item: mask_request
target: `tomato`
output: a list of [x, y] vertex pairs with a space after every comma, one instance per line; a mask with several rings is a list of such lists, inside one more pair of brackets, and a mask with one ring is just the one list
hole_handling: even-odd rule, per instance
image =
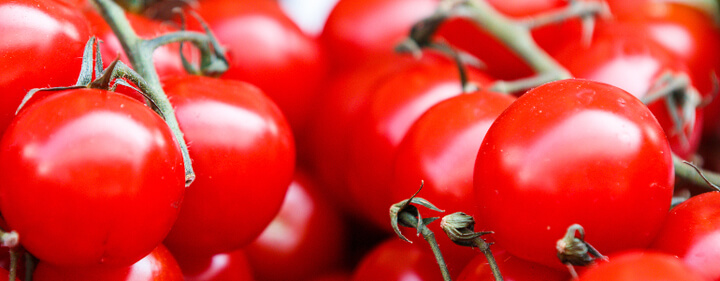
[[241, 281], [251, 281], [255, 280], [253, 276], [252, 270], [248, 262], [247, 258], [242, 250], [237, 250], [230, 253], [224, 253], [216, 254], [210, 257], [186, 257], [188, 260], [178, 259], [186, 281], [228, 281], [232, 280]]
[[27, 92], [33, 88], [66, 86], [75, 85], [81, 64], [81, 58], [86, 41], [91, 37], [88, 25], [82, 14], [67, 3], [54, 1], [28, 0], [17, 1], [1, 1], [0, 6], [0, 33], [3, 39], [0, 45], [0, 90], [2, 94], [0, 104], [0, 133], [4, 132], [14, 117], [14, 113]]
[[[509, 254], [505, 251], [497, 251], [493, 250], [494, 256], [504, 280], [509, 281], [559, 281], [570, 280], [570, 273], [566, 270], [559, 270], [523, 260]], [[459, 281], [491, 281], [495, 280], [485, 255], [478, 255], [465, 267], [460, 275], [457, 279]]]
[[386, 281], [407, 281], [416, 280], [420, 281], [443, 280], [439, 267], [428, 245], [416, 243], [411, 244], [401, 240], [398, 238], [394, 237], [385, 241], [378, 245], [361, 260], [353, 273], [352, 280], [359, 281], [371, 280]]
[[318, 191], [313, 181], [302, 173], [296, 173], [295, 179], [291, 184], [286, 195], [280, 212], [258, 238], [244, 249], [255, 275], [262, 280], [298, 280], [307, 278], [328, 270], [339, 267], [344, 253], [344, 245], [346, 234], [341, 216], [322, 196]]
[[0, 209], [10, 228], [18, 232], [23, 246], [39, 259], [57, 265], [87, 266], [103, 264], [121, 266], [133, 264], [153, 250], [167, 234], [177, 217], [184, 190], [184, 170], [180, 151], [169, 128], [159, 116], [140, 102], [116, 93], [99, 90], [83, 89], [58, 92], [25, 108], [8, 129], [0, 144], [0, 174], [5, 181], [0, 187]]
[[437, 4], [437, 0], [340, 0], [333, 9], [330, 14], [320, 37], [322, 43], [328, 51], [329, 58], [335, 68], [353, 68], [369, 60], [381, 61], [392, 55], [395, 46], [407, 37], [413, 24], [425, 17], [432, 14]]
[[709, 192], [692, 197], [671, 210], [664, 224], [651, 247], [653, 249], [677, 256], [684, 261], [686, 265], [710, 280], [720, 280], [720, 233], [720, 192]]
[[248, 244], [255, 239], [277, 214], [293, 175], [295, 162], [295, 148], [291, 131], [282, 114], [274, 103], [257, 88], [247, 83], [196, 76], [187, 76], [164, 81], [164, 88], [174, 108], [180, 127], [189, 146], [189, 152], [196, 175], [195, 181], [187, 190], [179, 216], [164, 243], [179, 260], [182, 255], [210, 255], [232, 251]]
[[386, 60], [369, 62], [359, 67], [338, 73], [330, 77], [326, 86], [316, 102], [317, 110], [310, 123], [308, 136], [306, 140], [298, 139], [299, 157], [304, 158], [310, 171], [320, 184], [319, 186], [327, 196], [344, 210], [353, 210], [354, 206], [347, 183], [348, 161], [349, 156], [347, 152], [352, 131], [349, 125], [357, 122], [361, 117], [359, 113], [368, 104], [370, 95], [377, 84], [408, 65], [416, 63], [412, 57], [398, 55]]
[[[102, 42], [101, 47], [101, 51], [103, 59], [104, 67], [106, 67], [111, 63], [113, 59], [119, 55], [121, 61], [130, 66], [131, 65], [126, 55], [120, 42], [103, 18], [96, 11], [89, 7], [84, 13], [91, 25], [92, 31]], [[182, 64], [179, 51], [179, 44], [170, 44], [154, 50], [152, 59], [158, 74], [161, 78], [164, 77], [187, 74]], [[126, 17], [137, 34], [144, 39], [150, 39], [166, 33], [177, 31], [178, 30], [169, 24], [151, 20], [135, 14], [130, 13], [126, 13]], [[184, 49], [192, 48], [190, 43], [185, 43]], [[191, 55], [187, 59], [192, 60]]]
[[114, 267], [69, 268], [55, 266], [42, 261], [39, 262], [33, 273], [33, 280], [38, 281], [46, 280], [91, 281], [96, 280], [119, 281], [149, 281], [153, 280], [174, 281], [179, 281], [184, 280], [179, 266], [170, 252], [161, 244], [149, 254], [131, 266], [114, 268]]
[[[448, 98], [462, 94], [458, 71], [456, 65], [448, 59], [426, 54], [422, 60], [393, 74], [376, 86], [368, 98], [370, 102], [359, 112], [358, 122], [352, 125], [350, 137], [348, 165], [349, 169], [347, 177], [352, 199], [364, 211], [364, 215], [378, 226], [390, 230], [388, 209], [393, 202], [389, 191], [392, 178], [393, 162], [399, 145], [409, 128], [424, 112], [437, 103]], [[469, 67], [469, 79], [480, 85], [488, 84], [490, 80], [485, 74]], [[416, 188], [420, 182], [419, 178], [412, 186]]]
[[550, 266], [563, 267], [556, 256], [555, 242], [563, 236], [569, 226], [576, 223], [584, 227], [587, 241], [602, 253], [607, 254], [625, 249], [648, 246], [660, 227], [669, 209], [673, 190], [674, 173], [668, 141], [657, 121], [645, 105], [628, 93], [616, 87], [598, 82], [571, 79], [548, 83], [528, 91], [502, 113], [489, 129], [478, 152], [474, 173], [475, 198], [479, 206], [477, 219], [480, 230], [493, 231], [498, 246], [519, 257]]
[[[449, 98], [431, 107], [413, 124], [399, 145], [394, 163], [394, 174], [390, 192], [394, 202], [399, 202], [409, 197], [417, 191], [420, 181], [424, 179], [424, 187], [418, 196], [428, 200], [449, 214], [461, 211], [474, 216], [477, 205], [474, 199], [473, 180], [474, 165], [477, 152], [488, 129], [497, 116], [516, 99], [510, 96], [484, 91], [479, 91]], [[441, 230], [438, 222], [429, 226], [437, 234], [438, 243], [445, 254], [448, 267], [459, 272], [472, 258], [479, 254], [478, 250], [456, 246]], [[415, 235], [407, 235], [414, 241], [423, 240], [419, 238], [413, 239]], [[427, 213], [428, 217], [439, 215]]]
[[287, 118], [297, 136], [301, 138], [309, 115], [313, 112], [313, 100], [323, 82], [327, 72], [326, 59], [318, 42], [301, 31], [282, 11], [276, 1], [247, 1], [220, 0], [203, 2], [200, 6], [198, 12], [208, 23], [214, 34], [226, 49], [230, 67], [222, 78], [245, 81], [258, 86], [279, 106]]
[[[556, 55], [557, 60], [567, 68], [575, 77], [607, 83], [623, 89], [639, 98], [645, 98], [661, 76], [671, 71], [673, 74], [688, 73], [687, 67], [675, 56], [647, 36], [623, 29], [623, 25], [604, 23], [590, 46], [580, 42], [569, 45]], [[682, 132], [678, 130], [671, 117], [666, 100], [658, 100], [648, 105], [651, 110], [660, 123], [669, 139], [672, 151], [682, 158], [688, 158], [692, 156], [699, 146], [702, 129], [702, 108], [696, 108], [693, 113], [696, 117], [694, 121], [686, 120], [681, 124]], [[684, 116], [684, 111], [677, 107], [676, 112], [679, 116]], [[690, 87], [694, 88], [694, 84], [690, 80]]]
[[695, 281], [706, 280], [687, 267], [677, 258], [670, 255], [652, 252], [645, 252], [635, 251], [633, 252], [627, 252], [614, 256], [610, 256], [610, 261], [606, 263], [602, 263], [597, 266], [588, 268], [580, 277], [577, 281], [586, 281], [615, 280], [619, 281], [642, 280], [659, 280]]

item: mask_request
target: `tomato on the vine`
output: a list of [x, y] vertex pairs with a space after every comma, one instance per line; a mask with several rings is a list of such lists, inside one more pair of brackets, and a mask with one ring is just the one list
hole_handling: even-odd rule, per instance
[[273, 102], [256, 87], [243, 82], [196, 76], [187, 76], [164, 80], [164, 88], [172, 104], [185, 139], [189, 143], [188, 148], [196, 175], [194, 183], [188, 187], [179, 216], [164, 243], [180, 261], [187, 255], [210, 255], [229, 252], [246, 245], [256, 238], [277, 214], [293, 175], [295, 163], [295, 148], [290, 128], [281, 112]]
[[189, 281], [202, 281], [213, 280], [222, 281], [226, 280], [245, 281], [254, 281], [253, 273], [243, 250], [237, 250], [229, 253], [221, 253], [213, 255], [209, 257], [197, 256], [178, 260], [184, 275], [184, 280]]
[[696, 281], [707, 280], [686, 266], [679, 260], [675, 257], [667, 254], [652, 252], [631, 251], [622, 253], [617, 255], [610, 255], [610, 262], [604, 262], [589, 268], [579, 276], [578, 281], [602, 281], [609, 280], [624, 281], [647, 280], [688, 281]]
[[427, 245], [422, 245], [417, 243], [413, 244], [408, 243], [397, 238], [393, 237], [377, 245], [372, 251], [365, 255], [356, 268], [353, 273], [352, 280], [357, 281], [375, 280], [382, 281], [408, 281], [412, 280], [427, 281], [442, 280], [442, 276], [437, 263], [432, 253]]
[[[565, 270], [560, 270], [531, 262], [522, 259], [511, 255], [503, 250], [497, 251], [493, 248], [494, 257], [504, 280], [509, 281], [562, 281], [570, 279], [570, 274]], [[495, 280], [491, 268], [488, 263], [487, 258], [483, 255], [478, 255], [464, 268], [457, 280], [460, 281], [491, 281]]]
[[548, 83], [528, 91], [503, 112], [491, 126], [478, 152], [474, 174], [475, 197], [479, 208], [476, 219], [483, 230], [493, 231], [498, 245], [517, 257], [552, 266], [563, 267], [556, 255], [555, 245], [571, 224], [580, 224], [585, 228], [586, 240], [602, 253], [607, 254], [625, 249], [648, 246], [658, 231], [669, 209], [673, 190], [674, 173], [668, 141], [661, 128], [647, 107], [630, 94], [616, 87], [598, 82], [571, 79]]
[[2, 39], [0, 46], [0, 110], [0, 133], [4, 132], [14, 117], [14, 113], [27, 92], [34, 88], [66, 86], [75, 84], [77, 77], [77, 71], [81, 65], [81, 56], [85, 43], [90, 37], [90, 30], [87, 22], [80, 11], [64, 2], [49, 0], [20, 0], [16, 1], [1, 1], [0, 6], [0, 32]]
[[131, 98], [112, 92], [90, 89], [60, 91], [24, 109], [7, 130], [0, 144], [0, 174], [4, 182], [0, 187], [0, 209], [10, 228], [18, 232], [23, 246], [31, 253], [43, 261], [59, 265], [87, 266], [104, 264], [117, 266], [133, 264], [149, 253], [163, 240], [176, 220], [185, 189], [182, 156], [170, 129], [158, 115], [143, 104]]

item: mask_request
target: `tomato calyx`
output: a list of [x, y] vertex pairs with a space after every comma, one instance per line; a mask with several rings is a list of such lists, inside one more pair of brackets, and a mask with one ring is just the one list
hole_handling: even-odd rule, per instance
[[399, 237], [407, 242], [413, 243], [403, 235], [397, 225], [417, 229], [417, 234], [419, 237], [422, 233], [423, 238], [430, 244], [433, 253], [438, 263], [444, 280], [447, 281], [451, 280], [450, 274], [441, 252], [439, 248], [433, 232], [426, 226], [440, 218], [436, 217], [422, 218], [418, 209], [415, 205], [419, 205], [438, 212], [445, 212], [438, 208], [428, 201], [422, 198], [416, 197], [422, 189], [424, 182], [421, 182], [421, 186], [410, 198], [391, 205], [390, 210], [390, 215], [392, 228]]
[[452, 214], [444, 216], [441, 221], [441, 227], [451, 240], [458, 245], [469, 247], [477, 247], [485, 255], [494, 277], [499, 281], [503, 280], [503, 278], [496, 261], [490, 249], [491, 244], [487, 242], [480, 236], [493, 233], [492, 231], [478, 232], [474, 232], [475, 221], [473, 217], [462, 212], [457, 212]]
[[[569, 226], [565, 235], [563, 238], [558, 240], [556, 244], [557, 256], [560, 261], [567, 266], [572, 276], [577, 278], [577, 274], [573, 266], [585, 266], [591, 264], [597, 259], [607, 260], [607, 257], [603, 255], [596, 249], [594, 247], [584, 240], [585, 236], [584, 228], [578, 224], [574, 224]], [[576, 233], [580, 233], [580, 238], [576, 237]]]

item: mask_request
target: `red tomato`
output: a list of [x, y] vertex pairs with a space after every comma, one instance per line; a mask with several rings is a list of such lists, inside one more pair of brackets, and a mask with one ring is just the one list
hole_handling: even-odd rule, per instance
[[170, 252], [161, 244], [149, 254], [131, 266], [115, 268], [111, 267], [71, 268], [60, 267], [41, 261], [38, 264], [33, 274], [33, 281], [51, 280], [58, 281], [66, 280], [71, 281], [93, 281], [97, 280], [114, 281], [152, 281], [156, 280], [169, 281], [180, 281], [184, 280], [179, 266]]
[[[576, 77], [610, 84], [623, 89], [639, 98], [645, 97], [652, 88], [660, 76], [668, 71], [678, 74], [688, 72], [686, 67], [674, 56], [650, 38], [634, 32], [623, 30], [623, 26], [611, 23], [601, 25], [602, 29], [590, 45], [578, 42], [569, 45], [555, 57], [562, 64]], [[678, 131], [670, 115], [666, 101], [658, 100], [648, 106], [660, 123], [669, 139], [672, 150], [679, 156], [686, 159], [693, 155], [699, 146], [702, 128], [702, 108], [697, 108], [694, 113], [696, 117], [695, 121], [682, 123], [682, 131]], [[683, 116], [684, 112], [679, 107], [676, 111], [678, 115]]]
[[[349, 137], [348, 182], [353, 201], [363, 212], [364, 216], [380, 227], [390, 231], [388, 209], [393, 202], [390, 187], [393, 171], [393, 163], [398, 146], [413, 123], [427, 110], [440, 101], [462, 94], [458, 71], [456, 65], [448, 59], [426, 54], [423, 59], [393, 74], [376, 86], [375, 90], [368, 97], [369, 102], [360, 112], [357, 124], [350, 124], [352, 132]], [[481, 85], [489, 83], [490, 79], [479, 71], [469, 68], [468, 74], [471, 80]], [[420, 178], [411, 186], [417, 188], [420, 182]]]
[[651, 248], [679, 257], [686, 265], [710, 280], [720, 280], [720, 192], [708, 192], [691, 198], [672, 209], [654, 242]]
[[8, 129], [0, 144], [0, 174], [5, 181], [0, 187], [0, 209], [10, 228], [18, 232], [23, 246], [36, 257], [49, 263], [61, 265], [89, 266], [103, 264], [121, 266], [133, 264], [152, 251], [164, 238], [177, 218], [184, 191], [184, 173], [182, 157], [172, 134], [163, 120], [154, 112], [136, 100], [116, 93], [99, 90], [83, 89], [58, 92], [25, 108]]
[[320, 39], [327, 50], [331, 61], [336, 68], [353, 68], [369, 60], [383, 60], [392, 55], [395, 46], [407, 37], [413, 24], [425, 17], [432, 14], [437, 4], [437, 0], [340, 0], [331, 12], [324, 27]]
[[[523, 260], [509, 254], [505, 251], [493, 251], [499, 269], [505, 281], [559, 281], [570, 280], [571, 276], [567, 270], [559, 270]], [[483, 255], [478, 255], [468, 264], [457, 279], [457, 281], [494, 281], [495, 279], [485, 256]]]
[[556, 255], [555, 242], [563, 236], [570, 225], [577, 223], [585, 228], [587, 241], [605, 255], [624, 249], [648, 246], [660, 227], [669, 209], [673, 190], [674, 173], [669, 145], [662, 129], [646, 106], [630, 94], [616, 87], [598, 82], [571, 79], [548, 83], [528, 91], [502, 113], [488, 131], [478, 153], [474, 175], [475, 197], [480, 207], [476, 219], [483, 230], [492, 230], [499, 246], [516, 256], [550, 266], [562, 267]]
[[412, 57], [398, 55], [386, 60], [370, 62], [361, 66], [333, 75], [316, 102], [317, 110], [310, 123], [308, 137], [305, 142], [298, 140], [299, 151], [299, 157], [305, 158], [311, 171], [320, 184], [323, 192], [345, 210], [350, 210], [354, 208], [354, 204], [350, 195], [346, 178], [349, 167], [347, 163], [349, 156], [347, 152], [352, 134], [349, 124], [354, 124], [361, 117], [359, 113], [368, 103], [370, 94], [380, 82], [408, 65], [416, 63]]
[[[120, 59], [129, 66], [131, 65], [126, 55], [120, 42], [103, 18], [93, 8], [89, 8], [84, 13], [91, 25], [92, 31], [102, 42], [101, 47], [101, 51], [103, 59], [104, 67], [106, 67], [119, 55]], [[161, 78], [171, 76], [187, 74], [182, 64], [179, 51], [179, 44], [171, 44], [159, 48], [154, 51], [152, 59], [158, 74]], [[151, 20], [131, 13], [126, 13], [126, 17], [137, 34], [139, 36], [145, 39], [150, 39], [166, 33], [177, 31], [178, 29], [173, 27], [169, 24]], [[184, 49], [193, 48], [191, 43], [186, 43]], [[189, 55], [188, 60], [193, 58]]]
[[436, 261], [427, 244], [421, 244], [417, 243], [411, 244], [401, 240], [398, 238], [394, 237], [385, 241], [378, 245], [362, 259], [353, 273], [352, 280], [359, 281], [373, 280], [380, 281], [420, 281], [443, 280], [440, 270]]
[[290, 128], [276, 105], [256, 87], [243, 82], [209, 78], [200, 76], [187, 76], [164, 81], [164, 88], [174, 108], [180, 127], [189, 146], [189, 152], [196, 174], [196, 180], [188, 189], [177, 221], [164, 243], [180, 260], [182, 255], [210, 255], [232, 251], [246, 245], [256, 238], [277, 214], [293, 175], [295, 162], [295, 148]]
[[606, 280], [627, 281], [643, 280], [652, 281], [671, 281], [675, 280], [680, 281], [695, 281], [706, 280], [695, 272], [688, 268], [679, 260], [675, 257], [665, 254], [650, 252], [641, 252], [636, 251], [619, 254], [616, 256], [610, 256], [610, 261], [587, 269], [580, 277], [578, 281], [602, 281]]
[[5, 130], [15, 116], [15, 112], [26, 93], [33, 88], [67, 86], [74, 85], [76, 81], [80, 70], [85, 42], [90, 38], [89, 27], [83, 15], [75, 8], [64, 2], [35, 0], [20, 0], [16, 1], [1, 1], [0, 6], [0, 32], [2, 39], [0, 46], [0, 91], [2, 95], [0, 102], [0, 135]]
[[255, 275], [262, 280], [302, 280], [334, 268], [338, 268], [342, 259], [346, 234], [340, 214], [321, 196], [313, 182], [302, 173], [296, 173], [295, 179], [289, 188], [280, 212], [258, 238], [244, 249]]
[[280, 108], [286, 116], [296, 135], [301, 136], [308, 117], [313, 110], [312, 102], [323, 82], [327, 72], [326, 59], [318, 42], [303, 33], [282, 11], [276, 1], [249, 1], [220, 0], [203, 2], [198, 11], [208, 23], [213, 32], [227, 51], [230, 67], [223, 78], [249, 82], [261, 88]]
[[[473, 180], [473, 171], [477, 152], [488, 129], [497, 116], [514, 101], [514, 97], [486, 91], [478, 91], [449, 98], [428, 109], [412, 126], [397, 148], [397, 155], [394, 162], [394, 178], [392, 182], [390, 192], [394, 202], [398, 202], [411, 196], [417, 190], [421, 180], [424, 180], [424, 188], [418, 196], [428, 200], [449, 214], [461, 211], [473, 216], [476, 212], [477, 204], [474, 199]], [[476, 250], [457, 246], [440, 230], [439, 223], [430, 224], [431, 229], [438, 234], [437, 240], [446, 257], [449, 268], [458, 272], [474, 257], [480, 253]], [[423, 238], [412, 239], [414, 235], [409, 235], [414, 242]], [[439, 215], [427, 213], [431, 216]]]
[[252, 270], [243, 251], [238, 250], [230, 253], [226, 253], [216, 254], [208, 258], [196, 256], [186, 260], [180, 259], [178, 260], [185, 276], [185, 281], [251, 281], [255, 280], [253, 276]]

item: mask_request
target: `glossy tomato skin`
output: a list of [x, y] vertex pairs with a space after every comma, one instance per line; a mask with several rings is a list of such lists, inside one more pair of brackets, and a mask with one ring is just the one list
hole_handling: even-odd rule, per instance
[[[448, 213], [463, 212], [472, 216], [476, 215], [477, 204], [474, 199], [473, 172], [477, 152], [488, 129], [497, 116], [516, 99], [512, 96], [480, 90], [480, 91], [464, 94], [449, 98], [431, 107], [414, 123], [397, 148], [397, 154], [394, 164], [394, 173], [390, 191], [393, 198], [392, 202], [399, 202], [406, 199], [416, 192], [422, 179], [424, 186], [418, 196], [428, 200]], [[452, 273], [460, 272], [467, 263], [478, 254], [476, 249], [456, 246], [442, 231], [437, 223], [429, 225], [431, 229], [438, 234], [437, 240], [446, 257], [446, 261]], [[421, 237], [416, 237], [408, 232], [408, 237], [419, 243], [424, 243]]]
[[720, 192], [709, 192], [692, 197], [671, 210], [664, 224], [650, 248], [679, 257], [686, 265], [710, 280], [720, 280], [720, 242]]
[[297, 173], [289, 188], [279, 213], [261, 235], [244, 249], [255, 275], [261, 280], [303, 280], [323, 272], [338, 268], [341, 264], [343, 258], [346, 233], [340, 213], [334, 209], [318, 191], [315, 183], [303, 173]]
[[437, 0], [340, 0], [332, 10], [323, 29], [320, 39], [328, 54], [333, 67], [343, 69], [353, 68], [369, 60], [380, 60], [393, 56], [394, 47], [407, 37], [413, 24], [425, 17], [432, 14], [437, 4]]
[[60, 267], [40, 261], [33, 273], [33, 280], [38, 281], [46, 280], [65, 281], [93, 281], [97, 280], [116, 281], [184, 281], [181, 269], [168, 249], [161, 244], [149, 254], [131, 266], [123, 267], [90, 267], [72, 268]]
[[168, 127], [159, 116], [140, 102], [119, 94], [100, 90], [83, 89], [62, 91], [37, 102], [22, 111], [5, 134], [1, 143], [0, 162], [4, 183], [0, 188], [0, 209], [10, 228], [17, 231], [22, 238], [22, 245], [35, 256], [49, 263], [60, 265], [89, 266], [102, 264], [120, 266], [133, 264], [153, 250], [167, 234], [177, 217], [184, 190], [184, 170], [179, 149]]
[[249, 243], [256, 238], [277, 214], [293, 175], [295, 162], [295, 148], [291, 131], [284, 117], [275, 104], [256, 87], [246, 83], [196, 76], [187, 76], [164, 81], [164, 88], [174, 108], [180, 127], [189, 146], [189, 152], [196, 175], [194, 183], [188, 188], [178, 219], [164, 243], [179, 260], [181, 255], [202, 255], [206, 256], [233, 251]]
[[[504, 280], [509, 281], [561, 281], [570, 280], [571, 276], [567, 270], [560, 270], [524, 260], [509, 254], [506, 251], [493, 248], [494, 256]], [[485, 255], [477, 255], [463, 270], [457, 280], [460, 281], [491, 281], [495, 280]]]
[[314, 98], [322, 84], [327, 73], [327, 61], [319, 43], [314, 39], [303, 33], [283, 12], [276, 1], [250, 1], [216, 0], [204, 2], [200, 6], [198, 12], [208, 23], [212, 31], [227, 51], [229, 67], [228, 71], [223, 74], [222, 78], [248, 82], [261, 88], [282, 110], [297, 136], [302, 136], [308, 117], [312, 112]]
[[617, 87], [597, 82], [571, 79], [548, 83], [527, 92], [502, 113], [490, 128], [479, 150], [474, 173], [475, 198], [480, 206], [476, 220], [482, 223], [483, 230], [492, 230], [498, 246], [519, 257], [550, 266], [562, 267], [555, 254], [555, 242], [562, 237], [570, 225], [577, 223], [585, 228], [586, 240], [604, 254], [649, 245], [660, 227], [668, 211], [673, 190], [674, 174], [669, 145], [662, 130], [650, 111], [636, 98]]
[[379, 244], [364, 257], [357, 266], [353, 273], [352, 280], [357, 281], [371, 280], [386, 281], [406, 281], [417, 280], [426, 281], [443, 280], [440, 270], [429, 247], [424, 247], [417, 243], [411, 244], [394, 237], [393, 237]]
[[578, 281], [590, 281], [611, 280], [624, 281], [639, 280], [688, 281], [696, 281], [707, 280], [686, 266], [679, 260], [673, 256], [661, 253], [651, 252], [632, 251], [609, 256], [610, 261], [601, 263], [596, 266], [592, 266], [580, 275]]
[[196, 256], [178, 260], [182, 269], [186, 281], [251, 281], [255, 280], [251, 267], [248, 262], [246, 255], [243, 250], [237, 250], [232, 252], [216, 254], [209, 257]]
[[[462, 94], [458, 71], [454, 63], [447, 59], [429, 54], [424, 55], [422, 60], [398, 71], [378, 85], [368, 98], [370, 102], [358, 112], [360, 117], [356, 124], [351, 124], [352, 130], [350, 137], [347, 181], [355, 204], [360, 204], [364, 215], [378, 226], [390, 231], [387, 212], [392, 202], [392, 196], [389, 192], [393, 171], [393, 163], [398, 146], [413, 123], [427, 110], [440, 101]], [[469, 79], [480, 85], [488, 84], [491, 78], [476, 69], [468, 68]], [[419, 179], [412, 187], [419, 187]]]
[[[92, 32], [102, 43], [100, 48], [103, 59], [104, 67], [106, 67], [119, 55], [120, 60], [129, 66], [132, 66], [126, 55], [120, 42], [109, 26], [98, 12], [92, 7], [87, 7], [84, 13], [90, 24]], [[154, 50], [152, 58], [158, 74], [161, 78], [179, 75], [188, 75], [182, 64], [179, 51], [179, 44], [169, 44]], [[171, 32], [178, 31], [178, 29], [171, 26], [170, 24], [151, 20], [142, 16], [130, 13], [126, 13], [126, 17], [137, 35], [144, 39], [150, 39]], [[189, 42], [184, 48], [186, 49], [191, 48]], [[187, 57], [192, 60], [192, 55]]]
[[90, 31], [87, 22], [81, 13], [67, 3], [58, 1], [23, 0], [21, 1], [3, 1], [0, 5], [0, 32], [3, 38], [0, 47], [0, 114], [0, 133], [4, 132], [14, 117], [14, 113], [27, 92], [34, 88], [68, 86], [75, 84], [80, 69], [85, 42], [90, 38]]
[[[663, 74], [671, 73], [675, 75], [690, 74], [685, 64], [676, 56], [668, 51], [646, 34], [640, 34], [632, 30], [625, 30], [622, 24], [604, 22], [599, 25], [599, 30], [590, 45], [580, 42], [571, 43], [556, 55], [557, 61], [563, 65], [576, 77], [606, 83], [620, 88], [639, 98], [646, 97]], [[682, 158], [689, 159], [697, 150], [701, 139], [703, 119], [703, 110], [700, 106], [694, 110], [695, 119], [681, 125], [682, 130], [680, 132], [674, 123], [665, 100], [658, 100], [648, 105], [667, 135], [673, 152]], [[675, 110], [680, 116], [684, 116], [684, 112], [679, 107]], [[695, 88], [694, 81], [690, 80], [690, 87]]]

